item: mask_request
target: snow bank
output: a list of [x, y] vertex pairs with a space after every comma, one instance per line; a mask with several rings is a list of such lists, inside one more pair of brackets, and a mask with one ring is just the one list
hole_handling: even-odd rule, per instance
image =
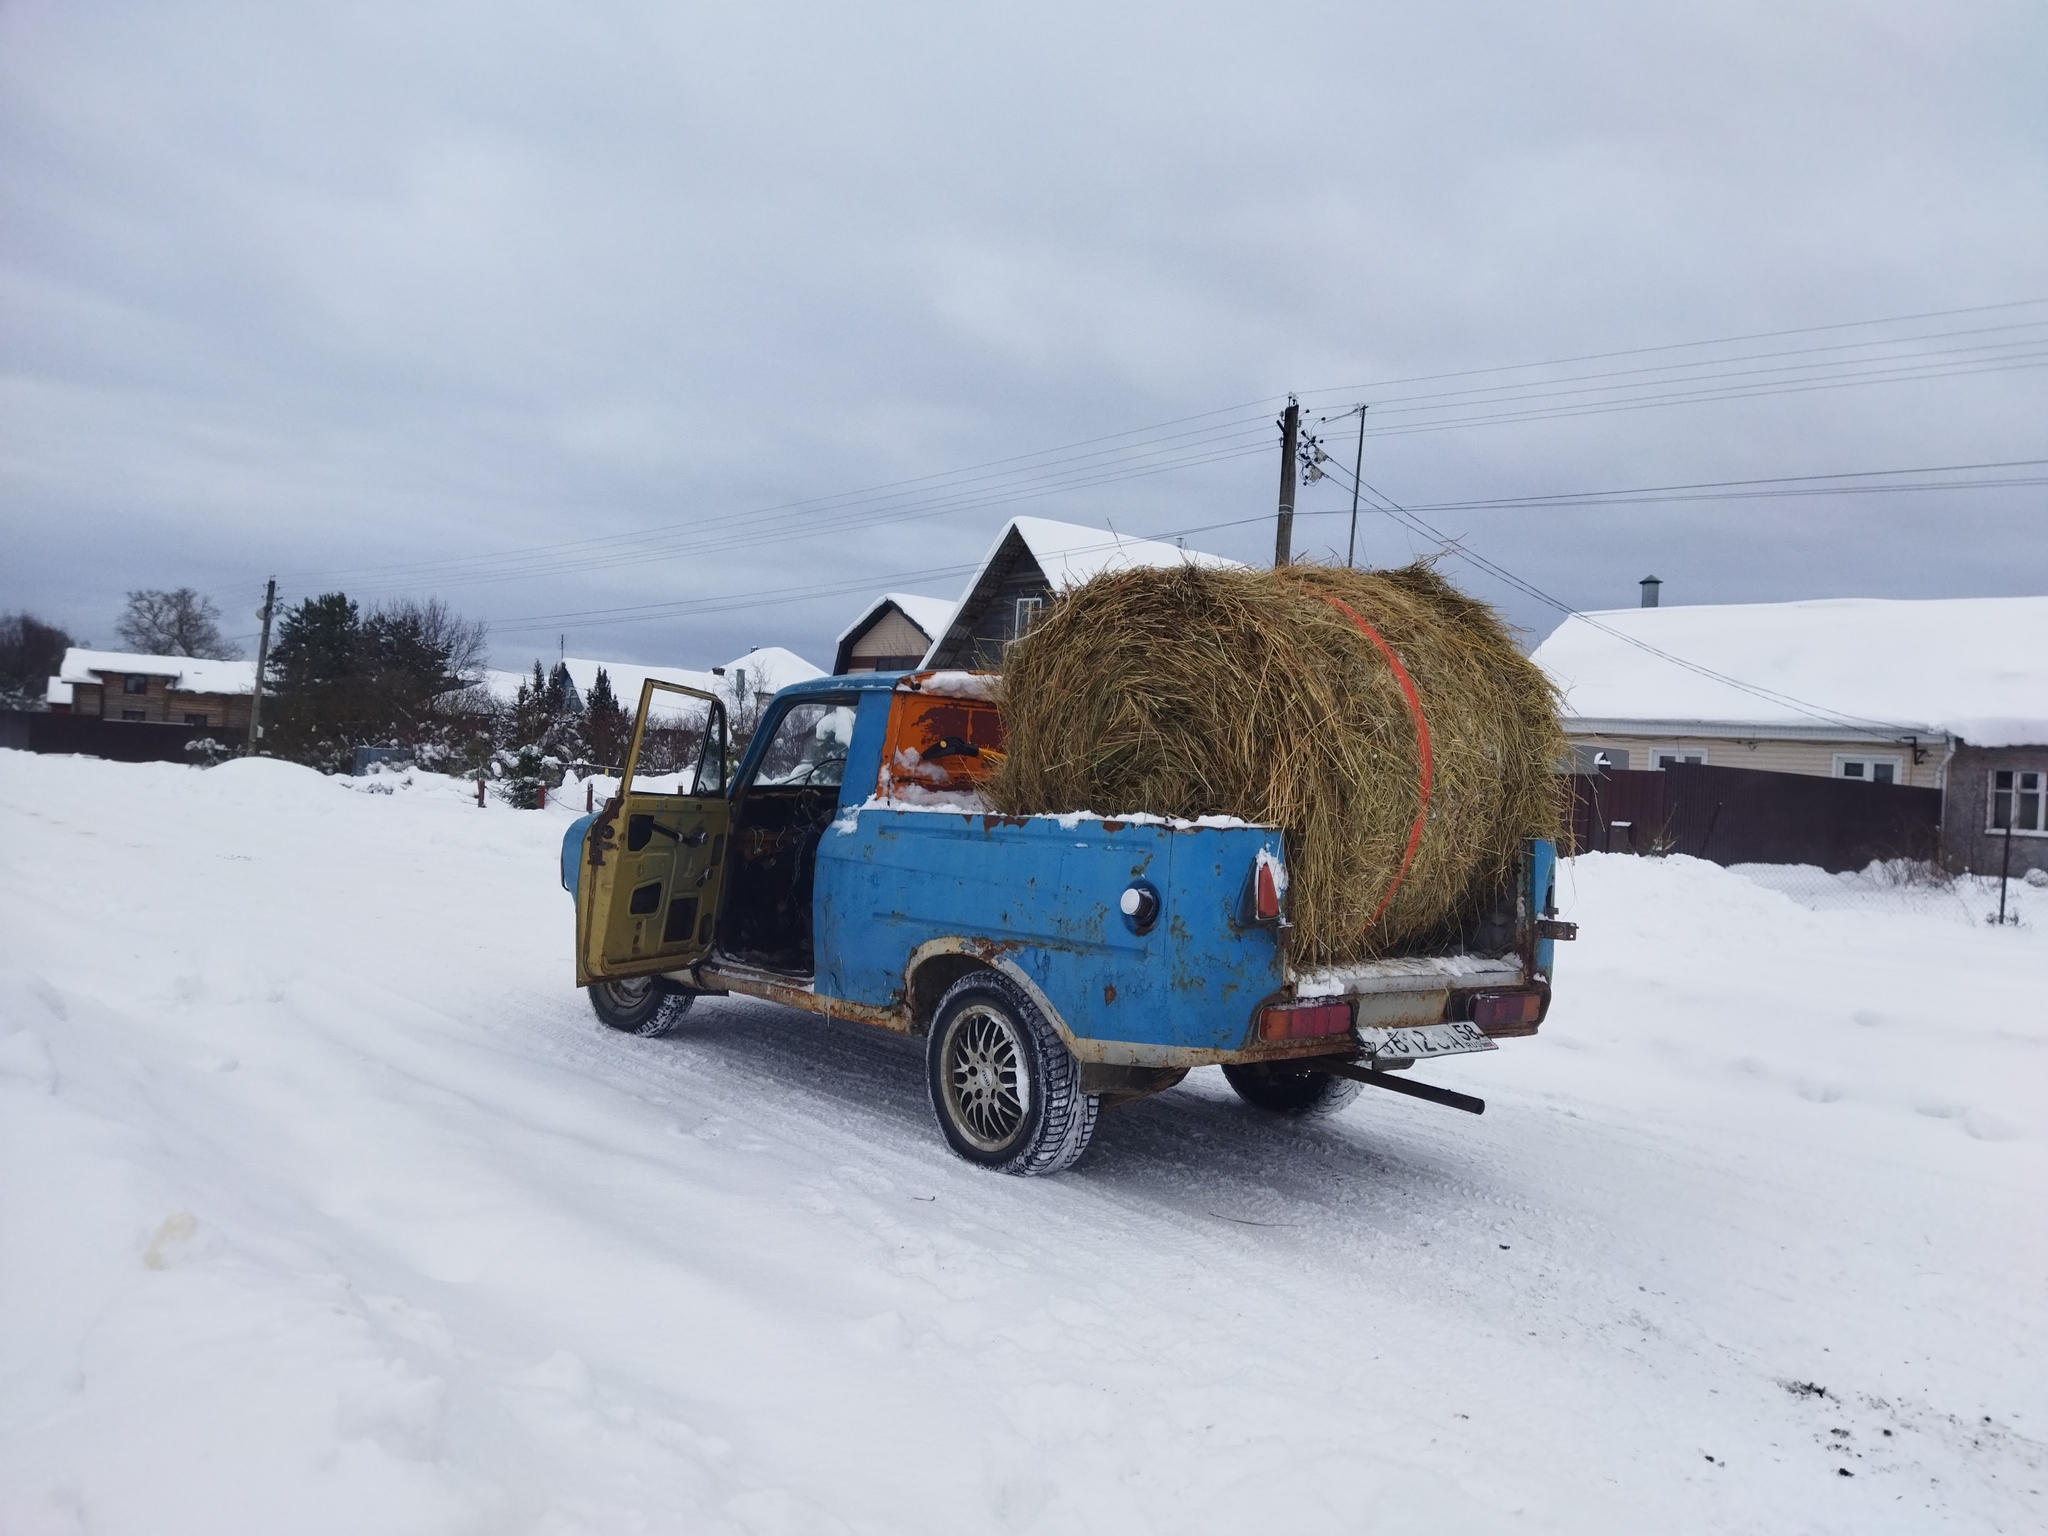
[[419, 774], [382, 796], [259, 763], [209, 770], [0, 754], [0, 1532], [194, 1536], [535, 1532], [1834, 1532], [2017, 1531], [2040, 1526], [2048, 1238], [2030, 1213], [2048, 1184], [2048, 926], [2001, 930], [1912, 914], [1814, 910], [1713, 865], [1590, 855], [1562, 868], [1558, 894], [1582, 938], [1560, 948], [1557, 1005], [1539, 1037], [1415, 1073], [1489, 1099], [1483, 1119], [1370, 1093], [1326, 1125], [1279, 1125], [1238, 1105], [1213, 1071], [1109, 1116], [1087, 1162], [1057, 1181], [1003, 1181], [953, 1160], [933, 1128], [915, 1044], [740, 999], [703, 1001], [675, 1039], [647, 1042], [602, 1032], [575, 991], [556, 843], [576, 807], [477, 809], [462, 785]]

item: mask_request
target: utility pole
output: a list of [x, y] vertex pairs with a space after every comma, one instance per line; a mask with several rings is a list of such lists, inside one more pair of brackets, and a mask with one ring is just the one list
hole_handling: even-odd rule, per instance
[[1362, 455], [1365, 414], [1369, 406], [1363, 403], [1353, 408], [1360, 422], [1354, 469], [1350, 532], [1347, 548], [1347, 570], [1354, 567], [1356, 533], [1362, 471]]
[[276, 582], [274, 576], [267, 583], [264, 603], [258, 614], [261, 621], [261, 630], [252, 690], [248, 734], [247, 753], [252, 756], [256, 754], [261, 735], [260, 710], [275, 601]]
[[1300, 410], [1296, 396], [1290, 395], [1281, 423], [1283, 439], [1283, 451], [1278, 502], [1275, 567], [1284, 566], [1291, 561], [1291, 541], [1296, 489], [1296, 462], [1298, 443]]

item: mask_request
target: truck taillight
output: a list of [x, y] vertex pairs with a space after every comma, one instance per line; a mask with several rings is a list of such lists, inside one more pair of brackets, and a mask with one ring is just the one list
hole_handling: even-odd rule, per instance
[[1258, 922], [1276, 922], [1280, 915], [1280, 895], [1273, 864], [1262, 858], [1256, 868], [1255, 883], [1255, 914]]
[[1346, 1034], [1351, 1026], [1351, 1007], [1348, 1001], [1339, 1001], [1271, 1008], [1261, 1011], [1258, 1032], [1261, 1040], [1276, 1041]]
[[1533, 1025], [1542, 1018], [1543, 996], [1534, 990], [1517, 992], [1475, 993], [1468, 998], [1468, 1012], [1470, 1021], [1483, 1027]]

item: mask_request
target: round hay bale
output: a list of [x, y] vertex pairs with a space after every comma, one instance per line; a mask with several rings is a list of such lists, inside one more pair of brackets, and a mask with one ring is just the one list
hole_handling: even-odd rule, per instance
[[[1109, 572], [1059, 598], [1006, 656], [1002, 691], [1007, 755], [988, 788], [998, 808], [1008, 814], [1141, 811], [1174, 816], [1232, 815], [1286, 832], [1292, 953], [1297, 965], [1340, 965], [1448, 933], [1495, 898], [1525, 836], [1555, 836], [1562, 800], [1555, 765], [1566, 753], [1554, 692], [1490, 607], [1458, 592], [1426, 565], [1366, 573], [1300, 563], [1272, 570], [1159, 568]], [[1429, 767], [1426, 799], [1420, 710], [1426, 729]]]

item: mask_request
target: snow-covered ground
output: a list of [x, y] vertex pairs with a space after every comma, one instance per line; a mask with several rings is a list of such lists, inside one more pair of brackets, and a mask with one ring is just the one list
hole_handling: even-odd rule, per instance
[[2048, 923], [1989, 928], [1958, 911], [1812, 910], [1736, 874], [1691, 861], [1585, 857], [1561, 891], [1583, 937], [1564, 951], [1556, 1010], [1540, 1037], [1420, 1074], [1489, 1099], [1484, 1119], [1373, 1093], [1319, 1128], [1272, 1124], [1235, 1102], [1215, 1072], [1110, 1116], [1087, 1162], [1051, 1181], [1003, 1180], [953, 1160], [931, 1122], [913, 1045], [737, 999], [700, 1006], [677, 1038], [647, 1043], [601, 1031], [571, 983], [569, 905], [555, 882], [560, 810], [477, 809], [466, 786], [424, 778], [386, 795], [267, 761], [203, 770], [0, 753], [0, 1532], [47, 1533], [930, 1532], [2035, 1531], [2047, 1528]]

